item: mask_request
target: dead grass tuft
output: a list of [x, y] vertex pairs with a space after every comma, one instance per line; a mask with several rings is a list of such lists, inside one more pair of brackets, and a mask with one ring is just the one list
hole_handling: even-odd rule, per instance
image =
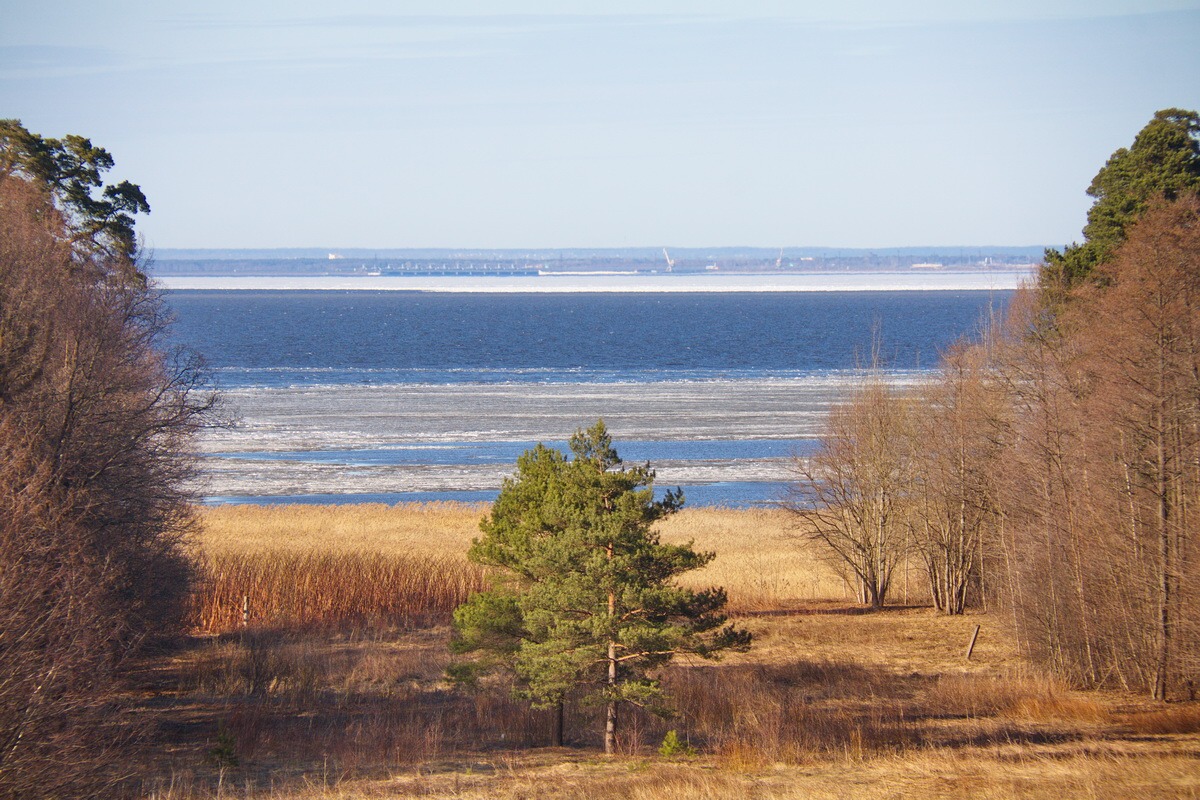
[[977, 718], [999, 715], [1027, 721], [1050, 721], [1105, 722], [1109, 715], [1103, 704], [1092, 698], [1071, 690], [1064, 682], [1047, 674], [1027, 669], [1005, 670], [999, 675], [952, 673], [940, 675], [924, 696], [928, 713]]
[[914, 743], [917, 730], [904, 725], [910, 714], [906, 702], [913, 689], [905, 682], [883, 672], [848, 663], [798, 661], [791, 664], [766, 666], [755, 665], [684, 668], [669, 673], [665, 679], [689, 735], [729, 766], [743, 771], [775, 763], [803, 763], [816, 757], [833, 755], [858, 760], [870, 754], [894, 751]]
[[1200, 703], [1193, 702], [1164, 709], [1130, 715], [1127, 720], [1128, 725], [1137, 733], [1146, 734], [1185, 734], [1200, 733]]

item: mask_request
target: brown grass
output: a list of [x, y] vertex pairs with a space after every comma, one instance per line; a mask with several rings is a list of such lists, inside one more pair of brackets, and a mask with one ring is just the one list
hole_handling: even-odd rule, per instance
[[[202, 544], [212, 564], [237, 565], [214, 598], [208, 629], [232, 632], [195, 640], [191, 649], [147, 666], [136, 710], [161, 726], [160, 748], [148, 753], [149, 789], [158, 798], [273, 797], [587, 798], [985, 797], [1171, 797], [1200, 795], [1200, 705], [1152, 708], [1139, 699], [1082, 693], [1022, 664], [999, 616], [982, 613], [948, 619], [924, 608], [893, 608], [873, 614], [846, 600], [840, 580], [821, 562], [797, 548], [785, 517], [770, 511], [687, 510], [668, 521], [662, 536], [720, 554], [695, 582], [726, 585], [757, 641], [751, 651], [718, 662], [679, 662], [661, 675], [677, 705], [670, 720], [630, 710], [621, 717], [619, 757], [608, 761], [595, 754], [602, 732], [601, 708], [569, 703], [566, 749], [547, 748], [551, 716], [512, 698], [502, 678], [471, 691], [450, 688], [443, 676], [448, 663], [445, 576], [468, 567], [462, 556], [484, 510], [478, 506], [207, 509]], [[239, 628], [241, 588], [257, 581], [262, 573], [262, 617], [244, 631]], [[668, 729], [700, 753], [666, 760], [655, 753]], [[976, 623], [983, 628], [970, 662], [964, 652]], [[369, 572], [373, 566], [392, 569], [391, 578]], [[320, 576], [321, 589], [300, 590]]]
[[784, 609], [814, 599], [847, 597], [846, 588], [840, 577], [801, 543], [794, 529], [795, 517], [784, 511], [771, 509], [736, 510], [713, 508], [684, 509], [658, 526], [664, 541], [678, 543], [692, 541], [698, 550], [716, 552], [716, 558], [704, 569], [683, 577], [682, 583], [691, 587], [724, 586], [729, 594], [731, 611], [758, 611]]
[[[518, 758], [488, 758], [465, 764], [432, 763], [428, 769], [403, 771], [385, 778], [342, 783], [324, 782], [319, 774], [305, 784], [270, 793], [273, 800], [379, 800], [383, 798], [420, 797], [436, 800], [690, 800], [697, 798], [740, 800], [846, 800], [850, 798], [916, 798], [936, 800], [1023, 798], [1030, 800], [1059, 800], [1076, 797], [1116, 800], [1134, 797], [1150, 800], [1198, 796], [1200, 785], [1191, 753], [1066, 749], [1060, 752], [1035, 751], [1018, 760], [992, 751], [934, 752], [860, 762], [834, 762], [742, 772], [720, 769], [711, 764], [674, 764], [636, 759], [604, 763], [561, 751]], [[155, 797], [165, 800], [216, 796], [168, 786]], [[235, 787], [224, 796], [243, 796]]]
[[[880, 667], [902, 674], [935, 674], [946, 672], [995, 673], [1007, 665], [1016, 663], [1017, 653], [1006, 623], [1000, 615], [976, 614], [948, 617], [927, 608], [891, 608], [871, 614], [865, 607], [843, 601], [819, 601], [784, 613], [752, 615], [744, 623], [755, 635], [753, 659], [769, 663], [785, 662], [801, 654], [816, 660], [859, 664]], [[964, 657], [976, 623], [982, 626], [970, 662]]]
[[1135, 732], [1143, 734], [1189, 734], [1200, 733], [1200, 705], [1192, 702], [1173, 707], [1132, 714], [1127, 717], [1126, 722]]
[[194, 603], [194, 625], [201, 633], [220, 633], [237, 630], [246, 622], [253, 627], [286, 628], [335, 628], [350, 629], [424, 626], [448, 623], [452, 610], [486, 585], [483, 569], [459, 559], [429, 554], [406, 555], [378, 553], [261, 551], [249, 553], [218, 553], [202, 561], [202, 579]]
[[[237, 790], [237, 796], [312, 797], [586, 797], [590, 800], [637, 797], [840, 797], [868, 793], [891, 797], [1025, 797], [1076, 796], [1119, 797], [1132, 788], [1149, 797], [1185, 796], [1200, 789], [1200, 737], [1121, 740], [1106, 716], [1077, 712], [1101, 702], [1032, 672], [958, 672], [956, 661], [920, 674], [893, 671], [884, 665], [810, 659], [799, 653], [789, 661], [758, 663], [750, 652], [735, 663], [680, 665], [663, 674], [678, 706], [674, 718], [662, 720], [634, 712], [622, 715], [620, 758], [608, 762], [596, 753], [602, 726], [601, 709], [575, 704], [568, 708], [566, 749], [547, 748], [550, 716], [510, 697], [502, 684], [474, 692], [448, 692], [441, 676], [448, 659], [445, 628], [353, 641], [335, 634], [253, 632], [206, 641], [179, 657], [168, 680], [159, 674], [155, 704], [174, 696], [163, 717], [192, 719], [184, 734], [176, 733], [156, 765], [162, 797], [201, 798]], [[701, 752], [698, 756], [664, 759], [654, 754], [657, 745], [670, 729]], [[927, 620], [906, 613], [882, 647], [895, 647]], [[222, 734], [231, 743], [239, 763], [222, 771], [210, 757]], [[860, 616], [832, 614], [838, 626], [849, 631], [864, 620]], [[794, 621], [789, 618], [760, 621], [763, 626]], [[822, 614], [799, 619], [823, 623]]]
[[488, 509], [482, 504], [447, 503], [363, 504], [334, 506], [306, 505], [259, 506], [229, 505], [200, 509], [201, 529], [198, 544], [206, 554], [271, 552], [372, 553], [404, 555], [434, 555], [463, 560], [472, 539], [479, 535], [479, 521]]
[[1100, 723], [1110, 720], [1109, 711], [1102, 702], [1082, 692], [1074, 692], [1061, 680], [1041, 672], [1026, 668], [1009, 668], [996, 675], [953, 673], [939, 675], [925, 696], [925, 703], [932, 713], [975, 718], [998, 716], [1019, 720]]
[[[323, 506], [303, 505], [265, 506], [222, 506], [202, 509], [199, 547], [208, 556], [257, 554], [310, 553], [332, 554], [357, 553], [443, 558], [448, 563], [463, 559], [489, 506], [478, 504], [430, 503], [424, 504]], [[724, 586], [729, 594], [731, 611], [774, 610], [821, 598], [849, 598], [848, 590], [840, 577], [801, 543], [794, 531], [795, 518], [782, 510], [742, 510], [699, 508], [686, 509], [664, 521], [658, 528], [665, 542], [693, 541], [697, 549], [717, 552], [717, 558], [706, 568], [684, 577], [684, 584], [696, 587]]]
[[319, 627], [352, 629], [423, 626], [448, 622], [451, 611], [473, 591], [483, 588], [484, 571], [466, 561], [465, 554], [487, 508], [473, 504], [432, 503], [396, 505], [370, 504], [339, 506], [288, 505], [282, 506], [224, 506], [202, 509], [199, 542], [204, 575], [194, 605], [194, 623], [199, 633], [223, 633], [241, 628], [244, 598], [249, 600], [251, 625], [290, 629]]

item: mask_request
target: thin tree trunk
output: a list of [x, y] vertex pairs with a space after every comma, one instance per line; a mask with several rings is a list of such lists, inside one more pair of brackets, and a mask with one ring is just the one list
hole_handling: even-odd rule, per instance
[[[617, 680], [617, 642], [610, 638], [607, 651], [608, 667], [607, 681], [609, 694], [607, 706], [605, 736], [605, 754], [610, 756], [615, 753], [615, 741], [617, 725], [617, 701], [615, 691]], [[610, 591], [608, 597], [608, 608], [610, 620], [614, 619], [616, 612], [616, 594]], [[608, 550], [608, 559], [613, 559], [613, 547], [610, 543]]]
[[552, 740], [552, 746], [558, 747], [562, 747], [564, 743], [565, 702], [565, 698], [560, 698], [555, 706], [553, 717]]
[[1170, 613], [1171, 593], [1170, 534], [1170, 503], [1167, 492], [1165, 445], [1163, 441], [1163, 415], [1160, 410], [1158, 417], [1159, 427], [1157, 445], [1157, 471], [1156, 490], [1158, 494], [1158, 518], [1160, 546], [1160, 572], [1158, 630], [1158, 646], [1153, 693], [1154, 699], [1163, 701], [1167, 700], [1167, 685], [1171, 643], [1170, 636], [1171, 617]]
[[[615, 753], [615, 743], [617, 724], [617, 700], [611, 695], [607, 705], [605, 736], [605, 754], [610, 756]], [[616, 643], [610, 640], [608, 648], [608, 685], [610, 692], [615, 691], [617, 672]]]

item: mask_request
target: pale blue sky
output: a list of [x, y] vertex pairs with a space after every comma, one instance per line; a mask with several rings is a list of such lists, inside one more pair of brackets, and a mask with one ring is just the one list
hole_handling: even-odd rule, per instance
[[1200, 0], [832, 2], [390, 2], [33, 2], [0, 0], [0, 116], [16, 117], [42, 135], [85, 134], [115, 154], [118, 174], [143, 185], [154, 211], [139, 224], [151, 247], [322, 247], [885, 246], [1062, 244], [1078, 237], [1087, 207], [1086, 186], [1113, 149], [1126, 145], [1159, 107], [1200, 108]]

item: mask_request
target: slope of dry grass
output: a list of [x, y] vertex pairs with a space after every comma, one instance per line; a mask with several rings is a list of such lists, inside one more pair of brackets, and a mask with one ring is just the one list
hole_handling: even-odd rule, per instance
[[[420, 797], [434, 800], [692, 800], [699, 797], [714, 800], [840, 800], [855, 798], [958, 800], [962, 798], [1048, 800], [1071, 798], [1164, 800], [1200, 796], [1200, 778], [1195, 767], [1196, 751], [1181, 747], [1031, 747], [1022, 745], [1007, 749], [971, 749], [890, 756], [866, 761], [842, 760], [799, 766], [776, 766], [754, 771], [730, 770], [709, 762], [666, 763], [648, 759], [628, 759], [608, 763], [567, 751], [548, 751], [515, 757], [487, 757], [467, 762], [437, 762], [382, 778], [347, 781], [317, 774], [304, 784], [270, 792], [271, 800], [381, 800], [385, 798]], [[169, 783], [153, 796], [162, 800], [193, 800], [218, 793], [197, 794], [198, 788], [181, 779], [173, 788]], [[223, 792], [225, 797], [251, 797], [235, 784]]]
[[[682, 664], [663, 675], [677, 703], [677, 716], [665, 721], [633, 712], [622, 716], [619, 758], [607, 762], [597, 751], [603, 725], [600, 709], [572, 704], [567, 713], [567, 748], [547, 748], [551, 716], [509, 696], [501, 685], [474, 692], [449, 691], [443, 678], [448, 630], [439, 628], [369, 639], [260, 632], [200, 641], [162, 671], [146, 675], [146, 713], [157, 715], [167, 738], [154, 758], [152, 787], [160, 797], [190, 798], [249, 796], [278, 798], [343, 797], [572, 797], [593, 799], [666, 797], [1056, 797], [1189, 796], [1200, 787], [1200, 735], [1149, 732], [1163, 718], [1149, 706], [1073, 691], [1000, 655], [999, 648], [982, 665], [965, 665], [958, 647], [922, 652], [901, 669], [890, 668], [884, 654], [914, 647], [940, 620], [930, 612], [905, 611], [871, 634], [877, 660], [866, 663], [806, 651], [749, 653], [720, 664]], [[818, 607], [803, 615], [756, 618], [760, 634], [775, 641], [803, 631], [852, 639], [865, 617]], [[699, 754], [666, 759], [654, 753], [665, 732], [674, 728]]]
[[[268, 624], [266, 618], [224, 635], [201, 637], [171, 658], [148, 661], [130, 702], [157, 732], [146, 756], [149, 795], [176, 800], [232, 796], [303, 800], [319, 797], [587, 798], [1012, 797], [1200, 797], [1200, 736], [1196, 703], [1163, 708], [1128, 695], [1080, 693], [1022, 664], [1001, 616], [990, 613], [948, 619], [924, 608], [897, 607], [873, 614], [846, 599], [844, 585], [824, 563], [798, 547], [786, 517], [774, 511], [688, 510], [668, 520], [662, 536], [719, 553], [695, 583], [724, 585], [756, 639], [754, 649], [719, 662], [682, 661], [661, 675], [676, 700], [676, 716], [665, 720], [631, 710], [620, 721], [620, 757], [608, 761], [594, 753], [603, 729], [599, 709], [571, 702], [567, 716], [567, 748], [548, 748], [550, 715], [511, 697], [502, 680], [472, 692], [450, 687], [444, 679], [449, 632], [443, 611], [414, 628], [404, 622], [351, 624], [364, 609], [384, 607], [396, 593], [413, 609], [445, 602], [443, 595], [392, 590], [381, 576], [358, 582], [382, 591], [352, 592], [352, 576], [368, 562], [394, 570], [395, 580], [433, 588], [466, 563], [463, 555], [485, 508], [439, 503], [431, 506], [207, 509], [201, 547], [212, 563], [249, 563], [268, 572], [281, 599], [314, 574], [328, 580], [321, 591], [350, 605], [320, 625]], [[697, 750], [696, 756], [660, 757], [656, 747], [670, 729]], [[964, 652], [976, 624], [982, 632], [969, 662]], [[281, 614], [297, 599], [275, 601]]]

